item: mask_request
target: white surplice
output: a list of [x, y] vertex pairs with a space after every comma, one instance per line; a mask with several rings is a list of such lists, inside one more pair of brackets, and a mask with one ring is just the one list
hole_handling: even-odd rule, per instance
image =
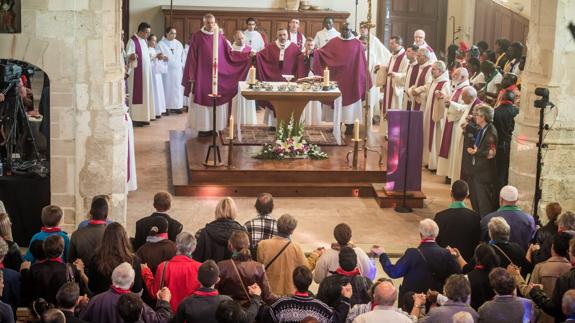
[[[417, 60], [412, 61], [414, 62], [409, 63], [406, 72], [398, 76], [398, 82], [403, 85], [404, 89], [409, 87], [409, 84], [416, 81], [418, 75], [418, 71], [412, 70], [418, 65]], [[402, 110], [407, 110], [409, 102], [413, 102], [411, 108], [413, 107], [414, 98], [410, 97], [410, 95], [404, 91], [402, 100], [402, 104], [401, 106]]]
[[[453, 171], [453, 165], [456, 159], [461, 159], [461, 153], [459, 156], [453, 153], [455, 144], [457, 140], [457, 131], [456, 127], [459, 120], [455, 114], [450, 114], [447, 112], [445, 116], [446, 121], [445, 119], [444, 123], [447, 124], [447, 122], [454, 122], [453, 129], [451, 134], [450, 145], [449, 149], [448, 158], [438, 157], [437, 172], [436, 174], [440, 176], [446, 176], [451, 178]], [[469, 81], [467, 80], [456, 85], [451, 94], [450, 99], [451, 103], [456, 103], [463, 104], [462, 94], [463, 88], [469, 86]], [[458, 98], [453, 97], [458, 91], [461, 92]], [[447, 134], [444, 132], [440, 141], [441, 143], [442, 138]]]
[[129, 113], [125, 113], [126, 136], [128, 145], [127, 160], [127, 176], [126, 191], [133, 191], [137, 190], [137, 183], [136, 164], [134, 144], [134, 134], [132, 122]]
[[451, 102], [447, 112], [447, 120], [454, 122], [453, 134], [454, 134], [450, 152], [450, 159], [452, 159], [451, 167], [449, 177], [451, 179], [452, 183], [460, 179], [462, 160], [465, 138], [463, 129], [461, 128], [462, 124], [466, 123], [466, 118], [470, 110], [473, 103], [469, 104]]
[[164, 91], [163, 80], [162, 75], [167, 73], [167, 63], [157, 58], [157, 51], [153, 48], [149, 48], [149, 50], [152, 68], [152, 88], [154, 96], [154, 111], [156, 117], [161, 117], [162, 113], [166, 113], [166, 101]]
[[[423, 162], [427, 161], [428, 167], [431, 170], [437, 170], [437, 162], [441, 141], [441, 137], [443, 132], [443, 128], [445, 111], [445, 99], [440, 99], [435, 93], [440, 82], [445, 82], [440, 91], [446, 99], [450, 97], [450, 91], [449, 76], [447, 72], [446, 72], [434, 80], [426, 86], [427, 92], [424, 111], [424, 129], [423, 153]], [[430, 126], [431, 122], [434, 122], [434, 128], [432, 132]], [[432, 142], [431, 149], [429, 148], [430, 137]], [[433, 103], [433, 116], [431, 109]], [[426, 126], [428, 131], [425, 131]]]
[[437, 57], [431, 46], [430, 46], [424, 41], [423, 45], [419, 46], [420, 45], [416, 45], [420, 48], [427, 48], [429, 50], [430, 54], [430, 62], [432, 63], [436, 61], [437, 61]]
[[265, 48], [265, 43], [261, 34], [257, 31], [251, 31], [245, 30], [244, 32], [246, 44], [251, 47], [253, 51], [258, 52]]
[[[185, 67], [186, 62], [189, 49], [189, 44], [186, 43], [184, 47], [183, 60], [183, 66]], [[189, 97], [184, 94], [184, 91], [182, 91], [182, 98], [183, 106], [189, 107]]]
[[[154, 98], [152, 90], [152, 73], [147, 41], [137, 36], [141, 51], [142, 73], [142, 104], [133, 104], [132, 102], [134, 90], [133, 87], [135, 71], [133, 67], [136, 61], [129, 65], [130, 66], [128, 83], [130, 115], [133, 121], [140, 122], [148, 122], [155, 119], [154, 104]], [[126, 49], [126, 55], [130, 55], [137, 52], [134, 42], [131, 37], [128, 41]]]
[[167, 65], [167, 73], [163, 74], [162, 75], [166, 105], [167, 110], [180, 110], [183, 106], [183, 96], [184, 88], [181, 83], [182, 81], [185, 58], [184, 53], [184, 48], [181, 42], [176, 39], [170, 40], [164, 37], [157, 45], [156, 50], [160, 52], [168, 58]]
[[335, 28], [328, 30], [324, 28], [323, 29], [317, 32], [314, 39], [315, 44], [318, 49], [323, 47], [327, 42], [333, 38], [337, 37], [341, 35]]

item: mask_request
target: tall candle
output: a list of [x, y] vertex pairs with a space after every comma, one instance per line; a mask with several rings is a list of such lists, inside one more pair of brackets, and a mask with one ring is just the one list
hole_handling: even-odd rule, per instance
[[354, 125], [354, 140], [358, 141], [360, 140], [359, 121], [360, 120], [356, 119]]
[[329, 86], [330, 84], [330, 72], [327, 66], [324, 71], [323, 78], [323, 86]]
[[212, 94], [217, 95], [218, 93], [218, 65], [219, 43], [219, 29], [217, 25], [216, 25], [213, 30], [213, 53], [212, 76]]
[[249, 70], [248, 84], [255, 84], [256, 82], [256, 68], [253, 66], [251, 66]]
[[234, 120], [233, 116], [230, 116], [229, 121], [229, 136], [230, 140], [234, 138]]

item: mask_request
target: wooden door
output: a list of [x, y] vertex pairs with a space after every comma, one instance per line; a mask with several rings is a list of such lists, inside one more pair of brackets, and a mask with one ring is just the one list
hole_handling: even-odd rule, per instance
[[426, 41], [434, 50], [439, 57], [439, 52], [445, 52], [447, 13], [447, 0], [378, 0], [378, 17], [377, 21], [382, 22], [377, 28], [377, 34], [379, 38], [387, 44], [391, 36], [402, 36], [405, 45], [414, 43], [413, 34], [416, 29], [423, 29], [426, 33]]

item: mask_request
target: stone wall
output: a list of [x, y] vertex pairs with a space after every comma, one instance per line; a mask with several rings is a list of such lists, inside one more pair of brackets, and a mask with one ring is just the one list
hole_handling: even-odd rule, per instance
[[119, 61], [120, 43], [118, 37], [121, 27], [121, 2], [114, 0], [35, 0], [22, 2], [22, 34], [0, 34], [0, 58], [15, 59], [31, 63], [45, 71], [51, 80], [51, 202], [62, 207], [65, 213], [63, 226], [70, 232], [86, 216], [92, 197], [98, 194], [111, 194], [113, 202], [111, 213], [112, 219], [125, 223], [126, 209], [125, 183], [126, 179], [126, 157], [127, 149], [123, 101], [123, 73]]
[[575, 210], [575, 117], [575, 108], [572, 103], [575, 92], [575, 79], [572, 74], [575, 69], [575, 43], [567, 27], [568, 23], [575, 20], [575, 0], [532, 0], [532, 6], [527, 45], [529, 52], [523, 76], [520, 113], [516, 118], [516, 127], [512, 144], [510, 176], [510, 183], [519, 188], [522, 206], [530, 211], [534, 192], [538, 134], [539, 110], [533, 107], [534, 100], [538, 98], [534, 93], [536, 87], [547, 87], [550, 91], [550, 100], [558, 107], [547, 111], [544, 121], [552, 127], [544, 141], [549, 147], [544, 153], [544, 163], [541, 180], [543, 192], [538, 214], [543, 215], [542, 211], [547, 203], [555, 201], [560, 202], [565, 210]]

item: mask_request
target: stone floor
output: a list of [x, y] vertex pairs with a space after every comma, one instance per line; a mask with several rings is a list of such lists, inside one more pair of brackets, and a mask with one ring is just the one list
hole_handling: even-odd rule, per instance
[[[446, 208], [449, 203], [449, 186], [444, 184], [442, 179], [423, 170], [423, 192], [427, 194], [426, 207], [409, 214], [399, 214], [390, 209], [380, 209], [373, 198], [274, 198], [276, 208], [274, 212], [276, 216], [289, 212], [300, 220], [293, 238], [302, 244], [306, 250], [310, 250], [317, 246], [328, 246], [333, 239], [332, 232], [334, 226], [341, 222], [349, 223], [353, 230], [353, 242], [367, 250], [374, 244], [382, 245], [390, 252], [402, 252], [408, 247], [416, 245], [419, 240], [417, 225], [422, 218], [431, 217], [439, 210]], [[142, 128], [135, 128], [135, 143], [138, 183], [138, 190], [128, 194], [128, 229], [133, 235], [134, 223], [141, 217], [149, 215], [153, 210], [152, 204], [153, 196], [157, 191], [170, 190], [170, 171], [168, 151], [169, 130], [184, 129], [187, 114], [166, 116]], [[219, 198], [175, 197], [171, 214], [184, 224], [184, 231], [195, 232], [206, 223], [213, 220], [215, 207]], [[238, 222], [243, 223], [255, 215], [254, 203], [255, 198], [235, 198], [239, 211]]]

